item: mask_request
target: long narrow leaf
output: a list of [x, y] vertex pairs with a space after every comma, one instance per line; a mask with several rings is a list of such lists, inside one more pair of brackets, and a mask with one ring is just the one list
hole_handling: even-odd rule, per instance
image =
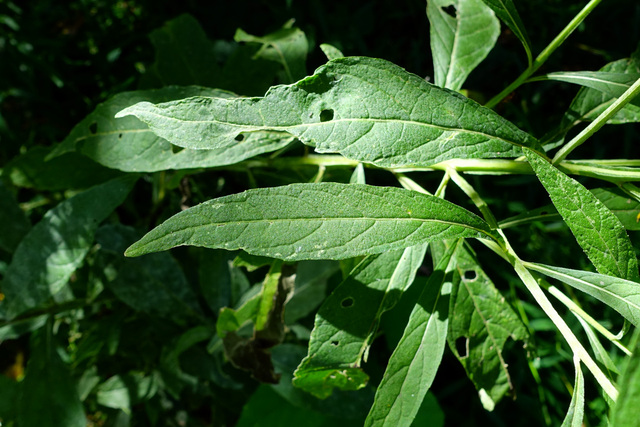
[[418, 268], [422, 263], [426, 250], [426, 244], [401, 250], [387, 252], [365, 258], [326, 300], [318, 312], [310, 339], [308, 356], [303, 360], [295, 372], [294, 385], [317, 396], [324, 398], [331, 394], [334, 387], [346, 390], [356, 390], [366, 385], [368, 377], [361, 369], [362, 362], [366, 360], [370, 346], [376, 332], [382, 313], [392, 308], [399, 299], [406, 287], [412, 283]]
[[612, 422], [611, 425], [615, 427], [633, 427], [637, 426], [640, 415], [640, 407], [637, 405], [640, 400], [640, 330], [636, 330], [631, 345], [633, 354], [629, 359], [621, 377], [619, 381], [620, 395], [614, 407], [610, 418]]
[[492, 10], [480, 0], [427, 0], [427, 14], [430, 24], [430, 37], [434, 66], [436, 85], [454, 90], [459, 90], [472, 70], [480, 64], [494, 46], [500, 31], [499, 21]]
[[635, 282], [630, 281], [607, 275], [600, 274], [579, 270], [574, 270], [558, 267], [534, 263], [526, 263], [527, 267], [545, 275], [561, 281], [576, 289], [586, 293], [608, 305], [619, 313], [626, 319], [636, 326], [640, 328], [640, 284]]
[[529, 65], [532, 64], [531, 44], [528, 35], [512, 0], [483, 0], [483, 2], [493, 10], [496, 14], [511, 30], [521, 42], [525, 50]]
[[253, 254], [288, 260], [317, 259], [341, 259], [404, 248], [435, 240], [464, 237], [493, 237], [494, 233], [483, 220], [462, 208], [439, 198], [402, 189], [353, 184], [321, 183], [317, 184], [297, 184], [281, 187], [257, 189], [209, 201], [177, 214], [150, 232], [127, 250], [126, 256], [136, 256], [151, 252], [160, 251], [181, 245], [190, 245], [231, 250], [241, 249]]
[[437, 265], [418, 300], [411, 314], [403, 335], [398, 345], [391, 356], [382, 380], [376, 392], [374, 403], [365, 422], [365, 427], [382, 426], [402, 427], [411, 425], [422, 402], [434, 379], [442, 358], [447, 337], [449, 300], [452, 284], [459, 279], [457, 272], [453, 271], [452, 256], [461, 241], [448, 250]]
[[576, 372], [574, 388], [569, 408], [561, 427], [580, 427], [583, 425], [584, 409], [584, 377], [581, 368], [579, 358], [574, 358], [574, 363]]
[[456, 93], [437, 87], [393, 64], [383, 60], [359, 57], [347, 57], [333, 60], [316, 70], [315, 74], [292, 85], [272, 87], [263, 98], [246, 98], [226, 99], [211, 97], [197, 97], [155, 105], [144, 101], [119, 112], [116, 117], [134, 115], [147, 124], [153, 132], [176, 145], [197, 149], [213, 149], [235, 146], [252, 132], [267, 130], [288, 132], [320, 152], [337, 152], [349, 158], [382, 166], [429, 165], [453, 158], [483, 158], [512, 157], [521, 152], [519, 147], [526, 146], [537, 149], [538, 141], [492, 111]]
[[542, 157], [530, 150], [524, 149], [528, 160], [539, 179], [549, 194], [553, 203], [571, 230], [576, 239], [598, 271], [601, 273], [639, 282], [638, 266], [634, 250], [623, 226], [616, 216], [595, 196], [579, 183], [558, 170]]
[[[612, 98], [616, 98], [620, 96], [634, 83], [640, 78], [640, 73], [619, 73], [599, 71], [593, 72], [579, 71], [581, 72], [560, 72], [550, 73], [533, 78], [529, 81], [537, 81], [552, 80], [572, 83], [597, 90], [606, 94]], [[640, 97], [629, 102], [640, 107]]]

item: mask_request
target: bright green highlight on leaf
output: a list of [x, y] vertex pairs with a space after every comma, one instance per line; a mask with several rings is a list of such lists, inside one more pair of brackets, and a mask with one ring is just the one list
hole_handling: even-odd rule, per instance
[[640, 331], [636, 330], [631, 343], [631, 347], [633, 354], [628, 360], [627, 364], [619, 381], [620, 395], [612, 411], [610, 419], [613, 427], [632, 427], [636, 426], [640, 417], [640, 409], [638, 405], [640, 397]]
[[494, 46], [500, 31], [499, 21], [492, 10], [480, 0], [427, 0], [427, 14], [430, 24], [430, 41], [433, 58], [435, 75], [435, 85], [449, 89], [459, 90], [472, 70], [481, 63]]
[[603, 274], [611, 275], [640, 283], [640, 278], [638, 274], [638, 266], [634, 250], [623, 226], [615, 215], [589, 191], [579, 183], [566, 175], [550, 164], [547, 160], [530, 150], [524, 149], [528, 160], [539, 179], [549, 194], [553, 203], [571, 230], [576, 239], [598, 271]]
[[270, 130], [290, 133], [322, 153], [337, 152], [348, 158], [387, 167], [412, 165], [426, 166], [454, 158], [484, 158], [513, 157], [519, 154], [522, 146], [538, 149], [538, 141], [495, 113], [456, 93], [437, 87], [385, 60], [360, 57], [347, 57], [333, 60], [316, 70], [315, 74], [292, 85], [272, 87], [263, 98], [224, 99], [215, 97], [196, 97], [155, 105], [147, 102], [139, 103], [120, 112], [116, 117], [134, 115], [147, 124], [154, 133], [176, 145], [197, 149], [214, 149], [232, 147], [252, 132]]
[[353, 184], [319, 183], [315, 184], [294, 184], [282, 187], [255, 189], [209, 201], [177, 214], [153, 230], [127, 250], [126, 256], [136, 256], [184, 245], [200, 246], [232, 250], [241, 249], [253, 254], [288, 260], [319, 259], [342, 259], [409, 247], [435, 240], [466, 237], [479, 238], [498, 238], [482, 219], [462, 208], [436, 197], [397, 188]]
[[412, 283], [418, 268], [422, 263], [426, 250], [425, 244], [419, 246], [370, 256], [364, 259], [325, 301], [318, 312], [310, 339], [308, 356], [302, 361], [295, 373], [294, 385], [319, 397], [325, 398], [332, 393], [334, 387], [344, 390], [355, 390], [365, 386], [368, 381], [368, 375], [360, 369], [362, 362], [366, 360], [371, 343], [376, 333], [381, 314], [394, 306], [406, 288]]
[[365, 422], [365, 427], [380, 426], [407, 427], [411, 425], [426, 394], [434, 379], [442, 358], [447, 337], [449, 301], [452, 286], [460, 279], [454, 269], [452, 255], [463, 241], [458, 241], [442, 257], [417, 301], [401, 339], [390, 359], [382, 380], [377, 390], [374, 403]]

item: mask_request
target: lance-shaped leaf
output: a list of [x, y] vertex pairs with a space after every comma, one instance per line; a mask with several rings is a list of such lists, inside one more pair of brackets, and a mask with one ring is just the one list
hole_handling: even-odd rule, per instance
[[91, 188], [61, 203], [46, 213], [43, 219], [31, 229], [18, 246], [2, 282], [2, 291], [6, 297], [0, 306], [7, 313], [7, 317], [12, 318], [31, 308], [37, 307], [48, 302], [65, 287], [72, 274], [80, 265], [93, 243], [94, 234], [98, 226], [115, 208], [121, 204], [131, 189], [135, 181], [135, 177], [125, 176]]
[[459, 278], [454, 268], [452, 256], [460, 242], [446, 252], [436, 267], [412, 311], [401, 340], [391, 356], [382, 380], [376, 392], [374, 403], [366, 419], [365, 426], [410, 426], [418, 411], [422, 402], [434, 379], [442, 358], [447, 337], [449, 299], [452, 286]]
[[582, 373], [579, 358], [575, 357], [574, 362], [576, 372], [574, 388], [569, 408], [561, 427], [580, 427], [583, 425], [584, 409], [584, 377]]
[[459, 90], [472, 70], [480, 64], [494, 46], [500, 32], [499, 22], [492, 10], [480, 0], [427, 0], [427, 14], [430, 24], [430, 41], [433, 59], [436, 85], [454, 90]]
[[370, 256], [364, 259], [326, 300], [318, 312], [310, 339], [308, 355], [301, 363], [295, 372], [294, 385], [321, 398], [327, 398], [332, 392], [334, 387], [344, 390], [356, 390], [365, 386], [369, 376], [361, 370], [361, 363], [366, 360], [371, 343], [376, 332], [382, 313], [390, 309], [396, 304], [406, 287], [412, 283], [418, 268], [422, 263], [426, 250], [426, 245], [419, 246]]
[[638, 283], [616, 277], [579, 270], [574, 270], [558, 267], [534, 263], [526, 263], [527, 267], [545, 275], [561, 281], [576, 289], [586, 293], [608, 305], [619, 313], [626, 319], [636, 326], [640, 328], [640, 284]]
[[636, 330], [630, 346], [633, 354], [629, 359], [618, 383], [620, 391], [620, 394], [613, 408], [611, 415], [612, 426], [619, 427], [633, 427], [637, 425], [640, 414], [638, 403], [640, 399], [640, 330]]
[[525, 50], [529, 65], [531, 65], [532, 61], [531, 44], [526, 31], [512, 0], [483, 0], [484, 3], [492, 9], [495, 13], [511, 30], [521, 42]]
[[166, 250], [179, 245], [190, 245], [231, 250], [241, 249], [253, 254], [288, 260], [319, 259], [343, 259], [409, 247], [435, 240], [470, 237], [477, 238], [496, 237], [486, 222], [463, 208], [436, 197], [398, 188], [353, 184], [319, 183], [315, 184], [294, 184], [287, 186], [251, 190], [209, 201], [177, 214], [150, 232], [127, 250], [126, 256], [136, 256], [151, 252]]
[[[579, 85], [597, 90], [606, 94], [611, 98], [618, 98], [632, 85], [640, 78], [640, 73], [626, 73], [606, 72], [602, 71], [592, 72], [580, 71], [582, 72], [560, 72], [550, 73], [533, 78], [528, 81], [540, 81], [549, 80], [560, 81]], [[635, 98], [629, 103], [640, 107], [640, 98]]]
[[522, 151], [518, 147], [525, 146], [537, 149], [538, 144], [535, 139], [495, 113], [456, 93], [437, 87], [393, 64], [380, 59], [347, 57], [333, 60], [316, 70], [315, 74], [292, 85], [272, 87], [263, 98], [247, 98], [225, 99], [213, 97], [197, 97], [155, 105], [145, 102], [134, 105], [118, 113], [116, 117], [134, 115], [149, 125], [153, 132], [174, 144], [196, 149], [212, 149], [234, 146], [249, 133], [262, 130], [282, 131], [290, 133], [320, 152], [337, 152], [349, 158], [382, 166], [429, 165], [453, 158], [482, 158], [513, 157]]
[[115, 114], [127, 106], [140, 101], [161, 102], [192, 96], [214, 96], [222, 98], [232, 98], [236, 95], [221, 90], [191, 86], [187, 87], [167, 87], [156, 90], [126, 92], [116, 95], [100, 105], [74, 128], [61, 144], [56, 147], [49, 157], [53, 157], [69, 151], [76, 151], [107, 167], [125, 171], [150, 172], [163, 170], [221, 166], [236, 163], [250, 157], [279, 149], [291, 143], [294, 139], [289, 134], [274, 132], [259, 132], [248, 134], [232, 146], [210, 150], [182, 149], [157, 136], [143, 123], [135, 117], [130, 117], [120, 120], [112, 120]]
[[618, 218], [595, 196], [578, 182], [561, 172], [542, 157], [530, 150], [524, 149], [528, 160], [539, 179], [549, 194], [553, 203], [571, 230], [577, 241], [596, 268], [600, 273], [614, 276], [638, 282], [640, 278], [638, 274], [638, 266], [634, 250], [623, 226]]
[[518, 316], [505, 300], [467, 247], [461, 245], [455, 254], [456, 268], [461, 278], [459, 285], [453, 288], [451, 299], [449, 331], [447, 338], [451, 350], [461, 363], [478, 391], [486, 396], [483, 400], [486, 409], [491, 410], [506, 393], [513, 391], [513, 386], [503, 353], [507, 339], [524, 340], [528, 336], [526, 328]]

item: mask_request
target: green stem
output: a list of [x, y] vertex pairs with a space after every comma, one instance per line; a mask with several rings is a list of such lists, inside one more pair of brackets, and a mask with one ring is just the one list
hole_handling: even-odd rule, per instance
[[484, 105], [488, 108], [493, 108], [503, 99], [521, 85], [534, 73], [543, 65], [550, 56], [582, 22], [602, 0], [591, 0], [554, 39], [537, 57], [533, 62], [515, 81]]
[[612, 104], [593, 121], [581, 132], [577, 135], [557, 152], [551, 163], [555, 164], [565, 159], [568, 154], [583, 143], [603, 126], [621, 109], [640, 93], [640, 78], [631, 86]]
[[451, 178], [465, 193], [473, 202], [480, 211], [485, 219], [492, 229], [498, 229], [498, 222], [486, 203], [475, 190], [455, 169], [451, 168], [448, 172]]

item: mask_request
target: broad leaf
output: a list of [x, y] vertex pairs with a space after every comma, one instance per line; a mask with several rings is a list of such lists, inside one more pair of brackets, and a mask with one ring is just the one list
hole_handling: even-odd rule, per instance
[[574, 358], [574, 362], [576, 373], [575, 378], [575, 382], [572, 397], [569, 408], [561, 427], [583, 427], [584, 407], [584, 378], [581, 369], [579, 358]]
[[213, 96], [221, 98], [232, 98], [236, 96], [224, 91], [194, 86], [187, 87], [168, 87], [156, 90], [125, 92], [117, 95], [100, 105], [74, 128], [61, 144], [54, 150], [50, 157], [74, 150], [107, 167], [127, 171], [150, 172], [164, 170], [222, 166], [239, 162], [250, 157], [282, 148], [294, 140], [287, 134], [275, 132], [259, 132], [248, 134], [232, 146], [211, 150], [200, 150], [182, 149], [157, 136], [143, 123], [134, 117], [130, 117], [120, 120], [113, 120], [113, 116], [124, 107], [140, 101], [161, 102], [192, 96]]
[[528, 160], [539, 179], [549, 194], [558, 211], [571, 230], [576, 239], [598, 271], [601, 273], [639, 282], [638, 266], [634, 250], [623, 226], [614, 214], [590, 192], [578, 182], [561, 172], [542, 157], [530, 150], [524, 149]]
[[520, 18], [515, 6], [511, 0], [483, 0], [483, 2], [493, 10], [496, 14], [511, 30], [521, 42], [525, 50], [529, 65], [532, 64], [531, 44], [529, 40], [528, 35]]
[[50, 303], [52, 298], [64, 288], [72, 274], [80, 265], [93, 243], [94, 234], [99, 224], [118, 206], [122, 203], [134, 184], [136, 177], [127, 176], [115, 179], [87, 190], [61, 203], [46, 213], [43, 219], [33, 227], [17, 247], [2, 283], [2, 290], [6, 297], [0, 307], [10, 319], [31, 308], [39, 307], [46, 303]]
[[431, 275], [411, 314], [403, 335], [390, 359], [381, 382], [377, 390], [374, 403], [366, 419], [365, 426], [392, 426], [397, 427], [410, 426], [418, 411], [422, 402], [434, 379], [443, 355], [447, 336], [449, 298], [452, 286], [460, 278], [454, 270], [453, 254], [461, 242], [460, 241], [445, 253]]
[[528, 333], [520, 318], [508, 304], [478, 263], [475, 257], [467, 247], [461, 245], [454, 255], [458, 273], [461, 279], [458, 286], [454, 286], [451, 297], [451, 302], [448, 341], [451, 350], [461, 363], [478, 391], [486, 395], [482, 402], [486, 409], [492, 410], [504, 395], [514, 390], [503, 352], [508, 339], [523, 340], [527, 338]]
[[120, 409], [126, 412], [130, 412], [133, 405], [143, 402], [151, 398], [157, 393], [159, 386], [159, 378], [155, 375], [146, 376], [140, 372], [130, 372], [132, 373], [114, 375], [101, 384], [96, 389], [96, 400], [98, 404], [106, 407]]
[[40, 330], [31, 338], [31, 356], [28, 363], [25, 377], [20, 387], [16, 410], [17, 414], [17, 425], [26, 426], [56, 427], [60, 426], [77, 427], [85, 427], [87, 422], [82, 404], [79, 398], [75, 383], [68, 368], [61, 359], [57, 350], [54, 346], [52, 337], [44, 335], [51, 333], [48, 327]]
[[610, 418], [612, 427], [636, 427], [640, 418], [640, 410], [638, 403], [640, 400], [640, 333], [637, 329], [629, 347], [634, 354], [629, 358], [623, 373], [618, 382], [620, 394], [613, 408]]
[[427, 0], [427, 14], [430, 24], [430, 39], [435, 75], [435, 85], [454, 90], [459, 90], [472, 70], [481, 63], [494, 46], [500, 32], [499, 22], [492, 10], [480, 0]]
[[13, 194], [5, 185], [1, 180], [0, 183], [0, 249], [4, 250], [10, 253], [14, 251], [16, 247], [29, 230], [31, 226], [24, 213], [18, 204]]
[[240, 29], [237, 30], [234, 39], [237, 42], [249, 42], [262, 44], [262, 46], [254, 56], [276, 62], [282, 65], [284, 78], [280, 79], [285, 83], [293, 83], [306, 75], [306, 59], [308, 51], [308, 42], [304, 32], [297, 28], [284, 28], [275, 32], [262, 37], [253, 36]]
[[393, 307], [406, 288], [413, 282], [417, 269], [422, 263], [426, 250], [425, 244], [420, 246], [369, 256], [362, 261], [325, 301], [316, 316], [314, 328], [310, 338], [308, 355], [301, 363], [295, 373], [294, 385], [321, 398], [325, 398], [331, 394], [334, 387], [344, 390], [356, 390], [365, 386], [369, 376], [361, 370], [361, 365], [367, 358], [369, 349], [377, 330], [381, 314]]
[[[530, 79], [530, 81], [536, 81], [553, 80], [571, 83], [583, 86], [597, 90], [607, 95], [611, 98], [619, 98], [632, 85], [640, 78], [640, 73], [620, 73], [599, 71], [593, 72], [579, 71], [581, 72], [559, 72], [546, 74]], [[634, 105], [640, 106], [640, 99], [636, 98], [629, 102]]]
[[149, 125], [152, 131], [174, 144], [196, 149], [214, 149], [234, 146], [250, 133], [266, 130], [288, 132], [322, 153], [337, 152], [349, 158], [382, 166], [429, 165], [453, 158], [481, 158], [512, 157], [518, 155], [521, 146], [538, 147], [538, 141], [492, 111], [456, 93], [439, 88], [387, 61], [360, 57], [349, 57], [333, 60], [316, 70], [315, 74], [292, 85], [272, 87], [263, 98], [246, 98], [228, 99], [209, 97], [197, 97], [155, 105], [144, 101], [119, 112], [116, 117], [134, 115]]
[[615, 310], [637, 327], [640, 327], [640, 284], [635, 282], [630, 281], [611, 276], [579, 270], [574, 270], [558, 267], [533, 263], [526, 263], [527, 267], [545, 275], [561, 281], [592, 296], [606, 304]]
[[288, 260], [321, 259], [341, 259], [404, 248], [435, 240], [463, 237], [484, 238], [496, 235], [482, 219], [460, 207], [436, 197], [397, 188], [353, 184], [319, 183], [315, 184], [294, 184], [282, 187], [255, 189], [209, 201], [177, 214], [150, 232], [127, 250], [126, 256], [137, 256], [182, 245], [190, 245], [231, 250], [242, 249], [250, 253]]

